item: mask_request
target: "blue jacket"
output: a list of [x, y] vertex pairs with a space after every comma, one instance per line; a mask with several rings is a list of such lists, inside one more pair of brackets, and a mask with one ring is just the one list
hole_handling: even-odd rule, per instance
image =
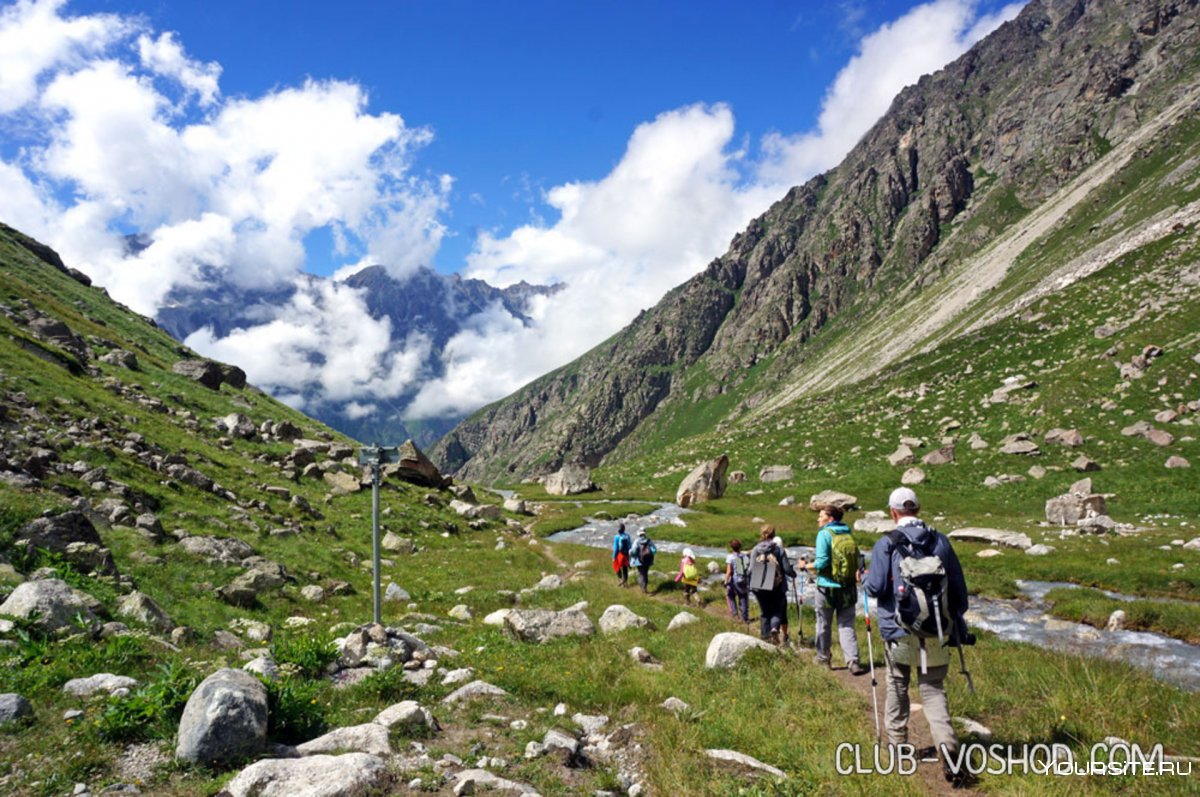
[[[642, 565], [638, 551], [640, 545], [635, 538], [630, 553], [631, 566], [639, 567]], [[649, 544], [652, 557], [656, 555], [657, 551], [653, 541], [646, 537], [644, 538]]]
[[830, 573], [832, 554], [832, 534], [850, 534], [850, 528], [837, 520], [827, 524], [820, 529], [817, 536], [815, 550], [814, 568], [817, 574], [817, 587], [837, 588], [842, 585], [822, 573]]
[[614, 535], [612, 557], [614, 560], [618, 553], [624, 552], [628, 555], [631, 550], [631, 539], [627, 532], [622, 532]]
[[[872, 550], [870, 568], [863, 582], [866, 593], [877, 599], [877, 613], [879, 630], [884, 639], [894, 642], [908, 635], [895, 619], [895, 598], [893, 590], [894, 580], [898, 578], [899, 557], [895, 552], [893, 542], [888, 534], [879, 539]], [[897, 527], [915, 546], [925, 546], [930, 536], [934, 536], [933, 553], [941, 559], [946, 571], [950, 614], [961, 638], [968, 630], [963, 616], [968, 608], [968, 594], [961, 565], [949, 541], [944, 535], [918, 521]]]

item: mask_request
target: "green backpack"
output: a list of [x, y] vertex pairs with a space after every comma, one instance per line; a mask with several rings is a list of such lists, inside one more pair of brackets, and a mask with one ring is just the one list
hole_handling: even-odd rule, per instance
[[855, 585], [859, 558], [858, 546], [850, 532], [838, 534], [831, 533], [831, 571], [830, 578], [844, 587], [851, 587]]

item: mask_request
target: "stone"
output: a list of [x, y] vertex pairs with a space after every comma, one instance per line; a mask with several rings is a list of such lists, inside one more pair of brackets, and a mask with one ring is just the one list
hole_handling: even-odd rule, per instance
[[735, 666], [748, 651], [754, 649], [760, 649], [773, 653], [777, 653], [779, 649], [757, 638], [744, 634], [733, 632], [724, 632], [716, 635], [711, 641], [707, 650], [705, 666], [709, 669], [728, 668]]
[[1103, 495], [1096, 494], [1084, 495], [1072, 492], [1047, 500], [1045, 507], [1045, 516], [1048, 521], [1055, 524], [1065, 526], [1074, 526], [1080, 519], [1090, 516], [1108, 514], [1106, 501]]
[[422, 486], [438, 489], [445, 487], [447, 481], [434, 464], [415, 444], [412, 439], [408, 439], [397, 448], [398, 462], [384, 466], [382, 473], [386, 477], [394, 476], [404, 481]]
[[326, 597], [325, 591], [320, 585], [307, 585], [300, 589], [300, 594], [303, 599], [315, 603], [320, 603], [324, 601]]
[[449, 670], [443, 677], [441, 681], [442, 685], [456, 685], [471, 680], [474, 674], [475, 670], [470, 667]]
[[960, 540], [974, 542], [980, 542], [1024, 550], [1032, 546], [1032, 541], [1026, 534], [1012, 531], [983, 528], [965, 528], [950, 532], [947, 536], [954, 541]]
[[464, 621], [470, 621], [473, 617], [470, 607], [464, 604], [458, 604], [449, 610], [448, 616], [454, 619]]
[[173, 623], [164, 611], [148, 596], [138, 591], [134, 592], [117, 600], [117, 612], [119, 616], [126, 617], [142, 624], [159, 633], [169, 633], [174, 627]]
[[938, 466], [953, 463], [955, 458], [955, 445], [945, 445], [925, 455], [922, 459], [923, 464], [931, 466]]
[[245, 559], [254, 555], [254, 549], [243, 541], [233, 538], [223, 538], [200, 536], [189, 536], [179, 540], [179, 546], [188, 553], [203, 558], [207, 563], [232, 564], [240, 564]]
[[609, 606], [600, 617], [598, 623], [601, 632], [605, 634], [618, 633], [632, 628], [653, 627], [649, 620], [636, 614], [626, 607], [618, 604]]
[[550, 729], [546, 733], [541, 743], [544, 749], [548, 751], [558, 749], [564, 750], [570, 755], [574, 755], [578, 753], [580, 746], [579, 740], [558, 729]]
[[660, 704], [660, 707], [678, 716], [679, 715], [690, 710], [690, 705], [675, 696], [669, 697]]
[[172, 372], [186, 377], [195, 381], [212, 390], [218, 390], [223, 380], [223, 374], [219, 365], [209, 360], [195, 359], [177, 361], [172, 367]]
[[572, 716], [572, 720], [583, 732], [587, 736], [592, 736], [598, 734], [609, 723], [609, 717], [604, 715], [586, 715], [581, 713], [577, 713]]
[[1081, 433], [1076, 429], [1067, 429], [1053, 428], [1044, 435], [1044, 442], [1048, 444], [1059, 445], [1067, 447], [1078, 447], [1083, 445], [1085, 441]]
[[1089, 515], [1077, 521], [1076, 525], [1082, 533], [1101, 534], [1115, 531], [1117, 526], [1116, 522], [1110, 517], [1106, 515]]
[[506, 498], [503, 503], [503, 507], [505, 511], [516, 514], [525, 515], [530, 514], [526, 502], [518, 498]]
[[372, 722], [389, 729], [399, 726], [412, 727], [425, 727], [435, 731], [440, 727], [432, 714], [413, 700], [407, 700], [392, 705], [380, 712]]
[[789, 495], [780, 500], [778, 503], [779, 506], [793, 506], [795, 503], [795, 497]]
[[564, 583], [560, 576], [556, 574], [551, 574], [542, 578], [538, 583], [534, 585], [533, 589], [543, 591], [555, 590], [561, 588]]
[[1179, 456], [1170, 456], [1165, 463], [1165, 467], [1169, 469], [1175, 469], [1190, 468], [1190, 463], [1186, 458]]
[[365, 753], [347, 753], [342, 755], [318, 755], [302, 758], [276, 758], [262, 760], [245, 768], [225, 786], [221, 794], [230, 797], [360, 797], [384, 792], [391, 780], [386, 764], [381, 758]]
[[95, 613], [100, 607], [97, 601], [87, 594], [75, 589], [60, 579], [45, 579], [20, 583], [0, 606], [0, 614], [33, 621], [35, 626], [44, 632], [51, 633], [76, 629], [76, 618], [81, 617], [88, 627], [95, 627], [99, 622]]
[[1026, 554], [1034, 556], [1042, 556], [1047, 555], [1056, 550], [1053, 546], [1042, 544], [1036, 544], [1025, 550]]
[[1155, 416], [1155, 421], [1159, 423], [1172, 423], [1178, 419], [1179, 415], [1175, 410], [1168, 409], [1159, 412]]
[[853, 525], [853, 531], [876, 534], [881, 533], [887, 533], [895, 529], [895, 523], [888, 517], [864, 517], [856, 520]]
[[393, 582], [386, 585], [384, 593], [384, 600], [387, 602], [401, 602], [406, 603], [412, 600], [411, 595], [403, 588]]
[[457, 797], [485, 792], [490, 793], [494, 792], [507, 793], [515, 795], [536, 795], [537, 791], [532, 786], [503, 778], [485, 769], [479, 768], [461, 770], [449, 776], [456, 782], [453, 788], [453, 794]]
[[139, 370], [139, 365], [136, 355], [130, 352], [118, 348], [112, 350], [99, 358], [100, 362], [125, 368], [129, 370]]
[[695, 504], [721, 498], [726, 490], [726, 473], [729, 463], [727, 455], [722, 455], [716, 459], [702, 463], [692, 470], [681, 482], [676, 493], [676, 504], [685, 508]]
[[184, 709], [177, 734], [176, 759], [207, 766], [217, 766], [257, 755], [265, 749], [267, 729], [267, 693], [263, 683], [249, 673], [228, 668], [219, 670], [206, 678], [190, 696]]
[[686, 611], [681, 611], [672, 618], [666, 630], [673, 631], [688, 625], [698, 622], [699, 618], [692, 614]]
[[857, 507], [858, 498], [855, 496], [832, 490], [825, 490], [811, 496], [809, 503], [810, 510], [815, 511], [821, 506], [829, 504], [839, 507], [844, 511], [849, 511]]
[[544, 488], [548, 494], [562, 496], [579, 494], [595, 490], [596, 486], [590, 476], [590, 471], [584, 464], [565, 464], [559, 471], [545, 477]]
[[745, 483], [747, 480], [747, 474], [741, 470], [736, 470], [729, 473], [729, 484], [736, 484]]
[[10, 723], [16, 722], [33, 717], [33, 709], [28, 700], [21, 695], [13, 693], [0, 694], [0, 727]]
[[959, 717], [954, 717], [953, 721], [960, 724], [966, 734], [974, 736], [982, 741], [988, 741], [992, 739], [993, 735], [990, 729], [978, 722], [969, 718]]
[[274, 661], [267, 656], [260, 656], [244, 664], [242, 669], [248, 672], [261, 677], [267, 681], [272, 682], [278, 678], [278, 667]]
[[1028, 468], [1027, 474], [1032, 478], [1040, 480], [1045, 477], [1047, 473], [1046, 469], [1039, 465], [1035, 465]]
[[969, 447], [973, 450], [980, 450], [988, 448], [989, 444], [977, 433], [972, 433], [968, 441]]
[[764, 763], [750, 756], [732, 750], [714, 749], [707, 749], [704, 754], [709, 758], [728, 764], [733, 764], [769, 774], [773, 777], [786, 780], [787, 776], [782, 770]]
[[925, 472], [920, 467], [911, 467], [905, 471], [900, 480], [902, 485], [911, 486], [922, 484], [926, 478]]
[[630, 649], [629, 654], [632, 659], [639, 664], [648, 665], [658, 664], [658, 660], [646, 649], [639, 646]]
[[1126, 611], [1118, 609], [1111, 613], [1106, 623], [1105, 630], [1110, 632], [1123, 630], [1126, 619]]
[[504, 618], [505, 626], [517, 639], [529, 642], [543, 642], [549, 639], [573, 636], [593, 636], [596, 629], [581, 609], [569, 609], [559, 612], [542, 609], [511, 609]]
[[1195, 550], [1200, 551], [1200, 536], [1192, 539], [1185, 543], [1182, 547], [1188, 550]]
[[1040, 449], [1038, 445], [1031, 440], [1025, 439], [1016, 439], [1006, 443], [999, 449], [1000, 453], [1012, 455], [1019, 455], [1032, 456], [1040, 453]]
[[475, 680], [459, 688], [444, 698], [441, 702], [445, 704], [453, 704], [478, 699], [491, 699], [507, 697], [508, 693], [504, 690], [481, 680]]
[[888, 463], [893, 466], [903, 466], [912, 465], [915, 461], [915, 456], [911, 448], [907, 445], [901, 444], [893, 453], [887, 456]]
[[389, 740], [389, 729], [381, 724], [372, 722], [360, 725], [338, 728], [319, 737], [296, 746], [295, 750], [299, 755], [304, 756], [342, 751], [365, 753], [378, 756], [389, 756], [392, 752]]
[[1145, 439], [1152, 443], [1161, 447], [1165, 447], [1171, 445], [1175, 439], [1172, 434], [1163, 430], [1155, 429], [1151, 429], [1144, 435]]
[[1002, 552], [992, 548], [980, 550], [976, 555], [979, 558], [991, 558], [997, 556], [1001, 556]]
[[340, 471], [327, 471], [323, 473], [322, 479], [336, 492], [347, 493], [354, 493], [362, 489], [361, 479], [357, 474], [353, 474]]
[[761, 468], [759, 474], [759, 481], [767, 483], [793, 480], [794, 476], [793, 468], [788, 465], [772, 465]]
[[251, 419], [241, 413], [232, 413], [214, 421], [217, 429], [235, 438], [248, 439], [256, 436], [257, 430]]
[[127, 694], [139, 684], [132, 677], [114, 675], [109, 673], [100, 673], [84, 678], [69, 679], [62, 687], [64, 693], [77, 697], [90, 697], [102, 691], [108, 695]]
[[483, 624], [491, 626], [501, 627], [505, 626], [507, 617], [513, 610], [509, 608], [503, 608], [495, 611], [487, 615], [483, 620]]

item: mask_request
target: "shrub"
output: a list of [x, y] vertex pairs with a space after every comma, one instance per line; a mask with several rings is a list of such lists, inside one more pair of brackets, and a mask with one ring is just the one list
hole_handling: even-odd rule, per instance
[[338, 652], [331, 638], [326, 634], [279, 636], [272, 641], [270, 648], [271, 657], [279, 665], [291, 665], [298, 674], [307, 678], [317, 678], [323, 675], [326, 666], [337, 659]]
[[159, 666], [156, 678], [129, 696], [110, 698], [94, 721], [94, 727], [99, 736], [108, 741], [133, 741], [151, 738], [166, 738], [173, 735], [187, 700], [198, 684], [197, 676], [180, 662], [174, 661]]
[[264, 681], [268, 692], [269, 727], [268, 736], [274, 741], [286, 744], [297, 744], [320, 735], [327, 729], [323, 706], [319, 700], [321, 684], [292, 677], [284, 677], [271, 681]]

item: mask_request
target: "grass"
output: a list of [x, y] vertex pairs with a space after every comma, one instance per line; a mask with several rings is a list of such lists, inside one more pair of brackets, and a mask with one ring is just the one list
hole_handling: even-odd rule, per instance
[[1124, 628], [1129, 630], [1152, 631], [1186, 641], [1191, 644], [1200, 644], [1200, 607], [1193, 603], [1170, 603], [1143, 600], [1123, 601], [1111, 598], [1094, 589], [1065, 589], [1059, 588], [1047, 594], [1053, 616], [1104, 628], [1113, 612], [1119, 610], [1125, 613]]

